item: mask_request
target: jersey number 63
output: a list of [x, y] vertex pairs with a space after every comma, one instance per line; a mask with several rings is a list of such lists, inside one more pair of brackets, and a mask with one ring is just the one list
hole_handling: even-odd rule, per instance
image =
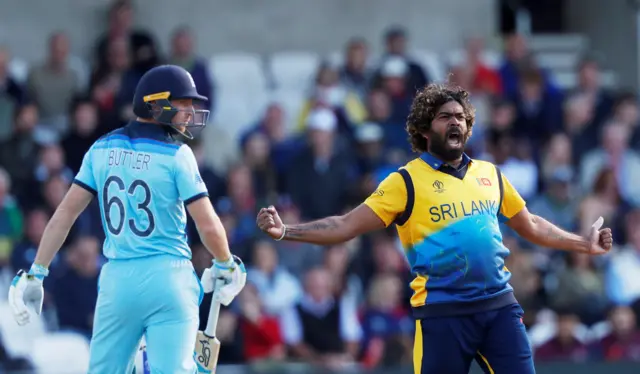
[[[109, 197], [109, 188], [113, 183], [117, 186], [119, 191], [126, 191], [128, 195], [134, 196], [137, 189], [141, 189], [144, 193], [143, 201], [137, 204], [137, 210], [141, 211], [146, 215], [148, 223], [146, 228], [137, 226], [136, 222], [133, 218], [128, 219], [128, 228], [136, 235], [142, 237], [148, 237], [155, 230], [155, 220], [151, 210], [148, 207], [151, 201], [151, 191], [147, 183], [142, 180], [134, 180], [127, 189], [123, 180], [117, 176], [110, 176], [106, 181], [103, 188], [102, 199], [102, 204], [104, 211], [105, 220], [107, 228], [111, 234], [118, 235], [122, 232], [125, 221], [125, 207], [123, 201], [115, 194]], [[115, 204], [119, 213], [119, 220], [115, 226], [111, 218], [111, 211]]]

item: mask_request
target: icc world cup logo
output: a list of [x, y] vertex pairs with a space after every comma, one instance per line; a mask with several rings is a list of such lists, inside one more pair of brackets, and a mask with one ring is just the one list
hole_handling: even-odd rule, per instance
[[441, 193], [444, 192], [444, 183], [438, 180], [437, 180], [432, 184], [432, 188], [433, 186], [435, 192]]

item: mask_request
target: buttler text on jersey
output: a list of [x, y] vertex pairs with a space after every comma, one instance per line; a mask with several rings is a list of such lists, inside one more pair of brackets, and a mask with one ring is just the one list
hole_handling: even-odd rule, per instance
[[109, 151], [108, 158], [108, 165], [111, 167], [122, 167], [129, 168], [137, 170], [149, 170], [149, 163], [151, 159], [151, 155], [149, 153], [129, 151], [127, 150], [115, 149]]
[[462, 201], [442, 204], [430, 207], [429, 212], [431, 216], [431, 220], [434, 222], [438, 222], [442, 220], [446, 220], [460, 218], [468, 216], [481, 215], [496, 215], [498, 212], [498, 202], [493, 200], [473, 200], [464, 202]]

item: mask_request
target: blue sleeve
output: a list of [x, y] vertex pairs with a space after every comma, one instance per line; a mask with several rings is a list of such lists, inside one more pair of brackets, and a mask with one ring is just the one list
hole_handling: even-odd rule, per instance
[[97, 188], [93, 172], [92, 159], [92, 148], [90, 148], [84, 156], [80, 169], [76, 176], [73, 183], [85, 189], [95, 195], [97, 194]]
[[175, 179], [180, 199], [184, 201], [185, 205], [186, 205], [203, 197], [208, 197], [208, 190], [203, 180], [200, 175], [196, 159], [190, 147], [183, 145], [176, 154], [176, 158]]

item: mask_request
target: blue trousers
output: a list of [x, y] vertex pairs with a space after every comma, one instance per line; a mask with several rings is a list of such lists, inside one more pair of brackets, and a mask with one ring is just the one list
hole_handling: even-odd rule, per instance
[[168, 255], [159, 255], [146, 258], [127, 260], [111, 260], [103, 268], [100, 275], [98, 298], [94, 318], [93, 334], [90, 347], [90, 374], [121, 374], [133, 372], [135, 356], [139, 347], [142, 336], [146, 338], [148, 362], [152, 373], [177, 374], [193, 374], [196, 369], [193, 352], [199, 321], [199, 307], [203, 294], [200, 282], [189, 260]]
[[416, 332], [414, 350], [414, 373], [419, 374], [468, 374], [473, 359], [488, 374], [535, 374], [531, 347], [526, 334], [526, 329], [522, 322], [523, 310], [517, 303], [496, 310], [459, 316], [427, 318], [416, 321]]

